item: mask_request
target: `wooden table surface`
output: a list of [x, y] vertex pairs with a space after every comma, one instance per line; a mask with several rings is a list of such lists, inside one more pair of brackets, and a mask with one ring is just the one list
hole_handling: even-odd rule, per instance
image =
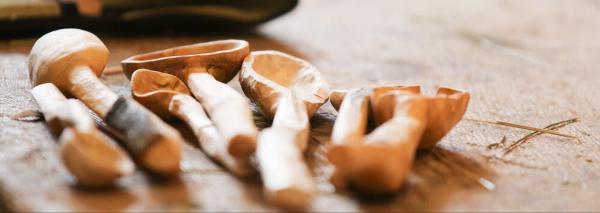
[[[437, 146], [431, 150], [419, 152], [410, 178], [403, 190], [392, 196], [372, 198], [345, 192], [337, 192], [327, 180], [332, 170], [323, 155], [328, 143], [335, 112], [329, 104], [325, 104], [312, 121], [311, 146], [306, 156], [321, 191], [309, 208], [314, 211], [547, 211], [600, 211], [600, 140], [600, 69], [600, 1], [456, 1], [417, 1], [305, 0], [291, 13], [251, 31], [209, 31], [184, 35], [173, 33], [126, 35], [100, 35], [111, 51], [110, 66], [118, 65], [119, 61], [133, 54], [180, 45], [226, 38], [248, 39], [253, 50], [276, 49], [307, 59], [320, 69], [333, 88], [347, 88], [379, 84], [421, 84], [429, 88], [441, 85], [465, 89], [471, 92], [472, 98], [466, 117], [479, 119], [508, 121], [539, 127], [570, 118], [579, 118], [580, 122], [561, 128], [561, 132], [578, 136], [579, 141], [542, 134], [509, 154], [503, 155], [505, 147], [487, 148], [492, 144], [500, 142], [504, 136], [508, 144], [529, 133], [528, 131], [464, 120]], [[15, 211], [86, 211], [90, 210], [133, 211], [151, 210], [158, 211], [255, 211], [278, 210], [265, 204], [261, 196], [260, 178], [237, 179], [206, 158], [191, 137], [184, 148], [183, 173], [177, 180], [160, 180], [141, 171], [123, 179], [112, 189], [93, 191], [79, 188], [61, 164], [57, 154], [57, 144], [43, 122], [22, 122], [10, 118], [19, 112], [39, 109], [29, 92], [30, 86], [27, 71], [27, 55], [35, 39], [21, 39], [0, 41], [0, 194], [3, 209]], [[112, 89], [123, 95], [129, 95], [129, 83], [121, 73], [102, 76]], [[174, 123], [187, 135], [189, 131], [181, 124]], [[235, 80], [229, 84], [239, 90], [239, 83]]]

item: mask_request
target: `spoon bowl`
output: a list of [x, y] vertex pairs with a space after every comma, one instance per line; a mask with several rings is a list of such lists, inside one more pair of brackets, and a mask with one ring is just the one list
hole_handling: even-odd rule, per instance
[[171, 112], [168, 111], [169, 105], [172, 97], [178, 94], [183, 94], [190, 95], [190, 92], [184, 83], [176, 77], [172, 75], [145, 69], [140, 69], [133, 73], [131, 80], [132, 97], [136, 100], [164, 119], [174, 118]]
[[208, 73], [221, 82], [228, 82], [236, 75], [244, 58], [249, 53], [248, 42], [241, 40], [223, 40], [189, 45], [166, 49], [139, 55], [133, 56], [122, 61], [121, 64], [124, 72], [129, 79], [136, 70], [144, 68], [172, 74], [185, 81], [191, 73]]
[[318, 70], [306, 61], [278, 51], [254, 51], [245, 59], [240, 72], [240, 83], [244, 92], [250, 99], [256, 103], [263, 114], [270, 119], [274, 119], [280, 99], [292, 91], [297, 98], [301, 99], [305, 105], [307, 114], [310, 119], [320, 106], [328, 100], [329, 92], [329, 85], [322, 79]]

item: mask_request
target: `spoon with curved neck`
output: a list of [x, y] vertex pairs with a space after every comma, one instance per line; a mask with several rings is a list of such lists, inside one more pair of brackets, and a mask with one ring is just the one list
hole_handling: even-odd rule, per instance
[[168, 74], [145, 69], [141, 69], [132, 74], [131, 81], [131, 87], [133, 98], [164, 119], [176, 117], [184, 121], [192, 129], [205, 153], [217, 162], [224, 166], [235, 175], [243, 177], [251, 175], [254, 172], [248, 160], [236, 158], [229, 153], [226, 145], [234, 145], [232, 144], [227, 144], [205, 112], [201, 104], [191, 96], [189, 91], [185, 84], [175, 76]]
[[185, 83], [204, 108], [225, 140], [230, 154], [238, 158], [247, 158], [254, 153], [256, 146], [256, 138], [258, 131], [255, 125], [248, 100], [225, 83], [231, 80], [239, 71], [242, 61], [249, 51], [248, 42], [241, 40], [223, 40], [183, 46], [137, 55], [126, 59], [121, 62], [124, 73], [130, 78], [137, 69], [147, 69], [167, 73], [176, 76]]
[[317, 69], [304, 60], [276, 51], [254, 51], [244, 61], [240, 75], [240, 83], [244, 92], [258, 107], [265, 117], [272, 119], [273, 123], [271, 127], [264, 130], [260, 133], [257, 151], [257, 159], [259, 163], [265, 191], [268, 200], [278, 205], [293, 209], [303, 208], [310, 202], [313, 195], [315, 186], [307, 166], [304, 162], [302, 152], [307, 148], [309, 127], [309, 120], [319, 107], [327, 100], [329, 92], [328, 86], [321, 78]]

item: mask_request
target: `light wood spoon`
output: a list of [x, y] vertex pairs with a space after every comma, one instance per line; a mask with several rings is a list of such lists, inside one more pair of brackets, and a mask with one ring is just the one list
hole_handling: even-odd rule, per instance
[[[368, 193], [391, 193], [397, 191], [401, 186], [410, 169], [416, 148], [427, 148], [434, 145], [459, 121], [466, 110], [469, 94], [463, 91], [447, 88], [439, 88], [437, 96], [429, 97], [421, 95], [419, 86], [384, 86], [370, 89], [366, 88], [347, 91], [336, 91], [336, 98], [331, 100], [333, 105], [338, 107], [338, 117], [334, 126], [332, 136], [333, 145], [328, 152], [328, 158], [336, 168], [332, 181], [338, 187], [354, 186], [360, 191]], [[366, 118], [367, 114], [378, 127], [365, 138], [363, 134], [366, 130]]]
[[[375, 194], [384, 193], [391, 193], [399, 190], [410, 170], [416, 150], [426, 125], [427, 103], [423, 97], [405, 91], [390, 91], [381, 95], [376, 102], [371, 104], [375, 111], [392, 110], [392, 117], [378, 127], [359, 142], [347, 143], [355, 140], [335, 141], [333, 146], [328, 153], [328, 158], [336, 169], [332, 181], [339, 189], [350, 185], [362, 192]], [[360, 110], [360, 120], [352, 121], [348, 120], [344, 122], [364, 122], [363, 117], [366, 113], [364, 109], [365, 97], [358, 91], [353, 91], [348, 93], [340, 108], [341, 118], [352, 116], [344, 113]], [[337, 131], [341, 131], [340, 125], [337, 120], [334, 126], [334, 136]], [[357, 104], [348, 104], [353, 102]]]
[[232, 156], [228, 153], [225, 141], [206, 114], [201, 104], [191, 96], [189, 91], [185, 84], [175, 76], [168, 74], [145, 69], [141, 69], [132, 74], [131, 80], [131, 88], [134, 99], [141, 103], [152, 111], [163, 118], [170, 118], [174, 116], [186, 122], [196, 135], [202, 148], [207, 155], [224, 166], [233, 173], [238, 176], [245, 177], [254, 173], [248, 159], [238, 159]]
[[126, 59], [121, 62], [125, 74], [130, 78], [134, 71], [143, 68], [171, 74], [176, 76], [184, 82], [202, 105], [227, 143], [228, 151], [237, 158], [246, 158], [255, 152], [258, 131], [255, 125], [248, 100], [225, 83], [231, 80], [238, 72], [244, 58], [248, 55], [249, 47], [247, 41], [237, 40], [222, 40], [177, 47], [134, 56]]
[[178, 132], [163, 122], [155, 115], [133, 100], [119, 96], [112, 91], [98, 79], [108, 59], [109, 52], [101, 40], [91, 33], [77, 29], [61, 29], [46, 34], [37, 40], [31, 50], [29, 57], [29, 69], [31, 81], [33, 86], [45, 83], [53, 83], [65, 94], [75, 96], [95, 112], [109, 125], [119, 132], [127, 148], [143, 166], [153, 172], [167, 176], [178, 174], [181, 155], [180, 145], [182, 138]]
[[80, 184], [90, 187], [102, 187], [112, 184], [116, 179], [134, 172], [134, 165], [126, 153], [111, 140], [97, 129], [93, 120], [84, 105], [77, 101], [72, 99], [68, 100], [52, 83], [46, 83], [34, 87], [31, 92], [34, 98], [38, 104], [50, 129], [55, 135], [59, 135], [60, 150], [63, 162], [70, 173], [74, 175]]
[[316, 111], [328, 98], [329, 91], [328, 86], [321, 78], [317, 69], [304, 60], [276, 51], [254, 51], [244, 61], [240, 75], [240, 83], [245, 94], [256, 103], [261, 112], [268, 118], [273, 119], [272, 127], [266, 129], [260, 134], [257, 152], [257, 159], [260, 166], [265, 192], [268, 200], [278, 205], [295, 209], [304, 207], [310, 202], [314, 189], [314, 184], [301, 153], [306, 149], [308, 140], [309, 120]]

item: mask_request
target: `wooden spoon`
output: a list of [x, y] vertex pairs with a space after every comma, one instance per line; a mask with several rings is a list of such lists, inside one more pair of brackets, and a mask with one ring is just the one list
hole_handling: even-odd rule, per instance
[[202, 148], [206, 154], [219, 163], [238, 176], [248, 176], [254, 173], [247, 159], [237, 159], [230, 155], [227, 151], [226, 143], [206, 114], [201, 104], [191, 97], [188, 89], [183, 82], [175, 76], [168, 74], [145, 69], [140, 69], [133, 74], [131, 78], [131, 88], [134, 99], [141, 103], [155, 113], [164, 118], [177, 117], [186, 122], [196, 135]]
[[248, 42], [240, 40], [223, 40], [218, 41], [182, 46], [134, 56], [126, 59], [121, 62], [125, 74], [130, 78], [134, 71], [143, 68], [171, 74], [176, 76], [184, 82], [202, 105], [227, 143], [228, 151], [237, 158], [246, 158], [255, 152], [256, 144], [256, 138], [258, 131], [255, 125], [248, 100], [225, 83], [231, 80], [239, 70], [243, 60], [249, 53]]
[[[396, 192], [401, 186], [411, 167], [414, 155], [426, 125], [427, 103], [423, 97], [404, 91], [389, 91], [379, 96], [376, 103], [371, 102], [371, 106], [377, 111], [392, 109], [392, 117], [378, 127], [363, 140], [359, 142], [349, 143], [356, 139], [348, 139], [346, 143], [342, 141], [335, 141], [334, 146], [328, 153], [328, 158], [336, 169], [332, 181], [338, 188], [344, 188], [349, 185], [354, 187], [362, 192], [375, 194]], [[357, 91], [351, 91], [340, 107], [341, 118], [348, 117], [350, 112], [360, 110], [359, 117], [365, 117], [365, 96]], [[340, 125], [337, 120], [334, 126], [334, 135], [341, 130]], [[364, 122], [364, 118], [355, 121], [345, 120], [345, 122]], [[357, 104], [347, 104], [353, 102]]]
[[302, 153], [307, 147], [308, 138], [309, 120], [319, 107], [327, 100], [329, 91], [328, 86], [321, 78], [317, 69], [305, 61], [277, 51], [257, 51], [251, 53], [244, 61], [240, 75], [240, 83], [245, 94], [256, 103], [261, 112], [268, 118], [273, 119], [273, 125], [260, 133], [257, 154], [257, 159], [260, 166], [267, 199], [276, 204], [284, 207], [296, 209], [305, 207], [312, 197], [314, 190], [314, 184], [307, 167], [303, 160]]
[[94, 187], [100, 187], [110, 185], [117, 179], [123, 176], [133, 173], [134, 169], [134, 165], [126, 153], [111, 140], [99, 131], [84, 105], [77, 101], [72, 99], [67, 100], [65, 96], [59, 91], [57, 87], [50, 83], [46, 83], [34, 87], [31, 92], [39, 106], [50, 128], [56, 135], [60, 135], [59, 140], [62, 159], [67, 169], [77, 178], [78, 182], [85, 186]]
[[[390, 193], [398, 190], [401, 186], [410, 169], [416, 148], [426, 148], [434, 145], [458, 122], [466, 110], [469, 94], [465, 92], [448, 88], [440, 88], [437, 95], [433, 97], [420, 96], [420, 86], [385, 86], [369, 89], [365, 88], [347, 91], [336, 91], [336, 99], [332, 99], [332, 105], [338, 105], [338, 117], [334, 126], [332, 136], [333, 145], [328, 152], [328, 158], [336, 168], [332, 181], [337, 187], [344, 188], [349, 185], [356, 187], [359, 191], [370, 193]], [[363, 134], [366, 129], [366, 120], [367, 113], [378, 127], [365, 138]]]
[[178, 132], [163, 122], [159, 118], [131, 99], [120, 97], [112, 91], [98, 79], [108, 59], [108, 49], [96, 36], [89, 32], [77, 29], [61, 29], [46, 34], [37, 40], [33, 46], [29, 58], [29, 69], [31, 81], [33, 86], [45, 83], [54, 83], [63, 93], [75, 96], [100, 116], [109, 125], [119, 132], [126, 146], [143, 166], [156, 173], [164, 175], [172, 175], [178, 173], [181, 154], [180, 145], [182, 139]]

